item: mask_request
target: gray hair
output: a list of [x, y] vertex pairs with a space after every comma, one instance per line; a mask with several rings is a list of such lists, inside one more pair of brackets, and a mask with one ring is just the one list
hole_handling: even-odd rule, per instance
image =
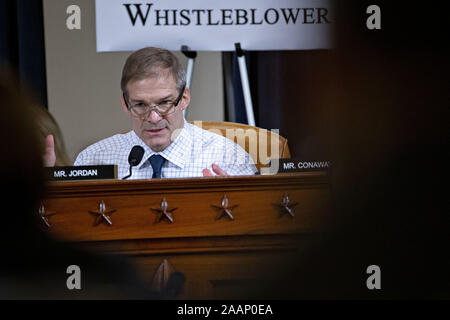
[[122, 70], [121, 87], [123, 93], [128, 94], [127, 85], [131, 80], [141, 80], [147, 78], [159, 77], [163, 75], [167, 72], [172, 75], [175, 81], [177, 91], [180, 92], [186, 84], [186, 74], [184, 69], [175, 55], [169, 51], [161, 48], [151, 47], [146, 47], [134, 52], [128, 57]]

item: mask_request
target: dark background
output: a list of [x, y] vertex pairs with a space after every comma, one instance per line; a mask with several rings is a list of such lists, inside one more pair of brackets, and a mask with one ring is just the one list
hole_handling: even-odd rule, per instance
[[18, 74], [23, 85], [31, 87], [35, 95], [36, 101], [41, 105], [47, 107], [47, 92], [45, 58], [45, 49], [43, 25], [43, 12], [41, 0], [19, 0], [15, 1], [7, 0], [0, 0], [0, 70], [9, 69]]

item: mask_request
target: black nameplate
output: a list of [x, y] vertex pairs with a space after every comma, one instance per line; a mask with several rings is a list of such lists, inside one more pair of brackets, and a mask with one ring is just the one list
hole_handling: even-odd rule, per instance
[[81, 180], [88, 180], [111, 179], [117, 179], [117, 165], [99, 165], [97, 166], [66, 166], [46, 168], [47, 172], [47, 179], [54, 181]]
[[328, 171], [331, 167], [331, 162], [326, 160], [311, 160], [295, 159], [292, 158], [288, 159], [271, 159], [271, 172], [277, 169], [277, 164], [272, 161], [278, 161], [278, 173], [298, 172], [321, 171]]

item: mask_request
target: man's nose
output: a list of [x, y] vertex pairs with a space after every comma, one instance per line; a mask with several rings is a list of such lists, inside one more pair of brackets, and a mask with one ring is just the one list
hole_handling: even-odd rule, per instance
[[146, 120], [152, 123], [156, 123], [160, 121], [162, 118], [156, 111], [156, 110], [152, 109], [154, 110], [151, 110], [149, 115], [148, 115]]

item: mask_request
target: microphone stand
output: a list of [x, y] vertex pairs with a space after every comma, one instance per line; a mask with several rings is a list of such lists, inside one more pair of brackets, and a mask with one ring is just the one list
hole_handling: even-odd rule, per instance
[[130, 165], [129, 172], [130, 173], [126, 176], [122, 178], [124, 180], [129, 178], [132, 174], [132, 169], [133, 165]]

